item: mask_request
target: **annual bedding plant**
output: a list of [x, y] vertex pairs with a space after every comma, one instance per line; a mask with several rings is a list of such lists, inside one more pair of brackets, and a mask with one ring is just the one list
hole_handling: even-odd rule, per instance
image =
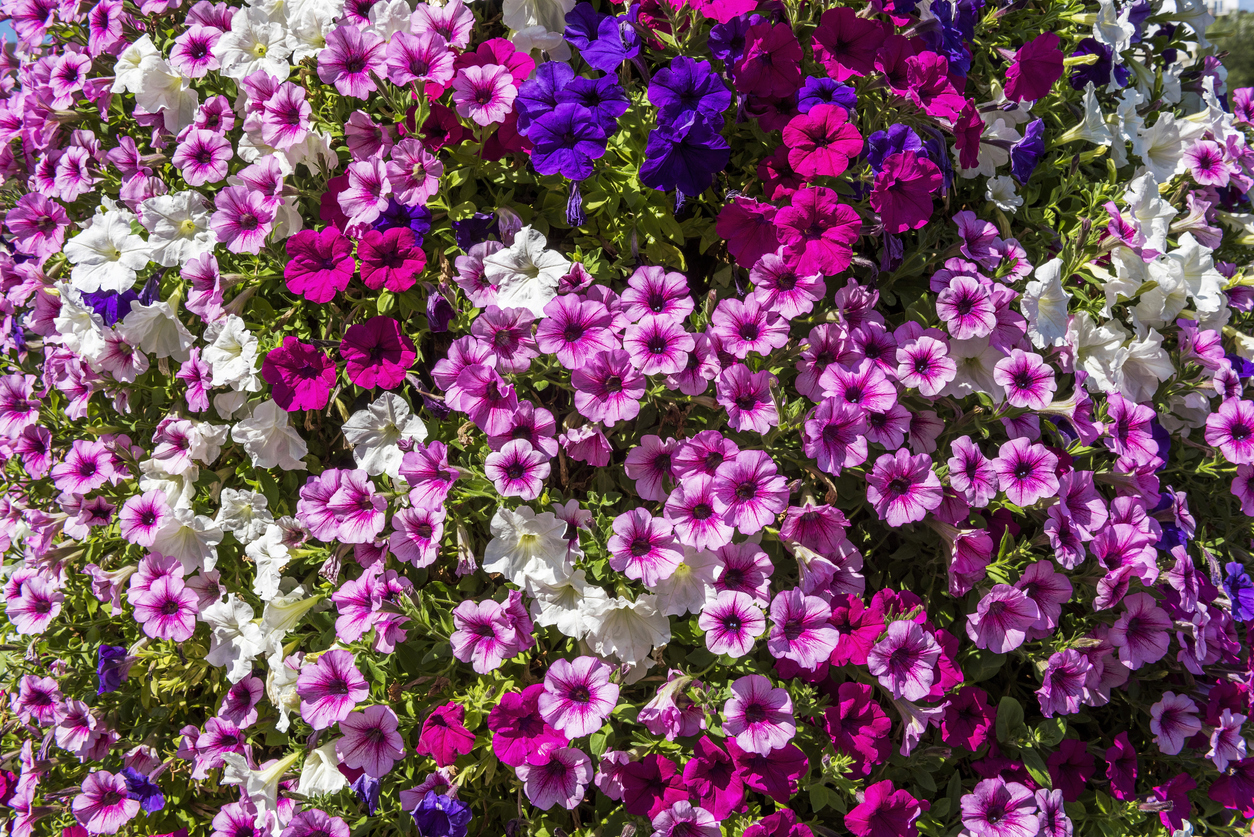
[[5, 835], [206, 835], [210, 837], [1009, 837], [1247, 835], [1254, 815], [1253, 664], [1254, 368], [1254, 89], [1230, 89], [1201, 0], [692, 0], [503, 0], [412, 4], [407, 0], [0, 0], [16, 38], [0, 51], [0, 598], [0, 814]]

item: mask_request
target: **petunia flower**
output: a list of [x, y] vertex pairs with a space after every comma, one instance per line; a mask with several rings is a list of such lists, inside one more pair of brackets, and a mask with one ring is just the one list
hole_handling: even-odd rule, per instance
[[545, 722], [570, 739], [580, 738], [593, 733], [605, 723], [618, 701], [619, 687], [610, 682], [611, 668], [594, 657], [582, 656], [573, 661], [555, 660], [546, 672], [544, 691], [538, 695], [538, 709]]
[[525, 763], [516, 768], [519, 779], [523, 782], [523, 789], [532, 805], [542, 810], [548, 810], [558, 805], [567, 809], [575, 809], [584, 798], [588, 784], [592, 781], [594, 771], [587, 755], [576, 748], [545, 745], [530, 755]]
[[665, 519], [652, 517], [647, 510], [638, 508], [617, 516], [612, 525], [613, 534], [607, 542], [610, 566], [616, 571], [624, 573], [628, 578], [641, 580], [648, 588], [656, 587], [661, 580], [668, 578], [683, 561], [683, 557], [674, 538], [672, 525]]
[[973, 837], [1034, 837], [1039, 831], [1036, 800], [1032, 791], [1018, 782], [1008, 782], [999, 777], [981, 780], [971, 793], [964, 795], [961, 800], [962, 823]]
[[347, 329], [340, 345], [340, 351], [346, 361], [346, 373], [353, 383], [364, 388], [394, 389], [403, 381], [406, 372], [417, 356], [412, 341], [400, 332], [399, 322], [386, 316], [376, 316], [362, 323], [354, 324]]
[[942, 489], [939, 479], [931, 469], [931, 458], [925, 454], [914, 456], [900, 448], [895, 454], [884, 454], [877, 459], [868, 478], [867, 496], [882, 520], [894, 527], [924, 519], [929, 512], [940, 506], [942, 499]]
[[651, 188], [665, 191], [676, 190], [684, 196], [701, 194], [712, 185], [714, 174], [725, 168], [730, 159], [730, 147], [720, 133], [721, 125], [696, 111], [673, 123], [661, 124], [649, 133], [645, 153], [646, 159], [639, 172], [641, 182]]
[[916, 822], [927, 804], [915, 798], [908, 790], [896, 788], [891, 780], [882, 780], [866, 788], [858, 805], [854, 806], [844, 817], [845, 826], [857, 837], [917, 837], [918, 833]]
[[867, 657], [869, 670], [892, 695], [895, 700], [919, 701], [928, 695], [937, 675], [936, 665], [941, 655], [941, 649], [935, 638], [916, 622], [899, 619], [889, 624], [885, 636], [872, 647]]
[[986, 648], [996, 653], [1006, 653], [1019, 647], [1026, 639], [1028, 630], [1039, 619], [1040, 611], [1035, 601], [1022, 591], [1005, 584], [997, 584], [980, 601], [975, 612], [968, 615], [966, 629], [968, 637], [980, 648]]
[[1042, 498], [1054, 496], [1058, 489], [1058, 479], [1055, 472], [1059, 458], [1042, 445], [1031, 443], [1028, 439], [1021, 437], [1004, 443], [999, 450], [997, 459], [993, 460], [993, 467], [1000, 487], [1010, 501], [1019, 506], [1030, 506]]
[[876, 57], [885, 40], [886, 31], [884, 25], [878, 21], [859, 17], [853, 8], [834, 8], [824, 12], [813, 34], [814, 58], [822, 64], [832, 79], [843, 81], [855, 76], [865, 76], [874, 70]]
[[324, 352], [315, 346], [303, 343], [296, 336], [286, 335], [281, 346], [268, 352], [262, 366], [262, 378], [272, 385], [272, 396], [277, 404], [286, 411], [317, 410], [326, 407], [336, 378], [336, 369]]
[[848, 112], [841, 106], [822, 104], [792, 118], [783, 131], [784, 144], [789, 150], [788, 161], [795, 171], [804, 177], [839, 176], [848, 168], [850, 158], [857, 156], [863, 149], [862, 137], [855, 126], [848, 123]]
[[738, 678], [731, 686], [731, 696], [723, 708], [724, 730], [735, 738], [736, 743], [742, 750], [764, 756], [788, 744], [796, 734], [792, 701], [784, 689], [773, 686], [766, 677], [754, 674]]
[[1013, 101], [1034, 101], [1044, 98], [1056, 81], [1063, 76], [1064, 68], [1064, 57], [1061, 49], [1059, 36], [1052, 32], [1044, 32], [1020, 47], [1006, 73], [1005, 97]]
[[351, 22], [341, 24], [326, 35], [326, 47], [318, 53], [317, 69], [320, 80], [326, 84], [333, 84], [340, 95], [364, 100], [378, 88], [374, 76], [383, 76], [386, 64], [384, 40], [370, 30], [360, 28]]
[[801, 85], [800, 65], [803, 56], [800, 44], [789, 24], [764, 22], [751, 25], [746, 33], [744, 50], [733, 66], [732, 78], [738, 91], [759, 96], [785, 97], [794, 93]]
[[940, 171], [930, 160], [914, 152], [906, 152], [889, 155], [884, 161], [882, 170], [876, 176], [870, 199], [871, 207], [879, 213], [886, 231], [895, 234], [920, 228], [926, 225], [932, 214], [932, 195], [939, 191], [943, 182]]
[[743, 657], [752, 650], [755, 640], [766, 631], [766, 619], [752, 597], [741, 591], [725, 590], [718, 593], [716, 597], [707, 600], [698, 620], [698, 625], [705, 633], [705, 645], [713, 654], [726, 654], [734, 658]]
[[297, 693], [301, 701], [301, 717], [316, 730], [327, 729], [345, 719], [360, 702], [369, 696], [369, 687], [355, 664], [353, 652], [340, 649], [333, 649], [323, 654], [313, 663], [304, 665], [296, 684]]
[[860, 234], [861, 222], [856, 212], [851, 208], [838, 202], [836, 191], [825, 187], [804, 187], [791, 196], [790, 205], [779, 210], [776, 216], [780, 243], [785, 246], [784, 256], [792, 268], [802, 275], [820, 274], [833, 277], [846, 269], [852, 260], [852, 246]]
[[398, 722], [397, 716], [391, 708], [381, 705], [372, 705], [361, 711], [354, 711], [338, 724], [343, 736], [336, 743], [336, 752], [340, 759], [347, 767], [361, 769], [370, 777], [378, 779], [389, 773], [396, 761], [404, 758], [406, 754], [402, 737], [397, 730]]

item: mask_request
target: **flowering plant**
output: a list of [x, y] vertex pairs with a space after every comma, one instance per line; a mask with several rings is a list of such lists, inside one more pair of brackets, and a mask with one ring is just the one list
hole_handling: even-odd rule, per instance
[[1252, 539], [1254, 508], [1254, 280], [1247, 273], [1254, 236], [1254, 90], [1228, 90], [1200, 0], [875, 0], [850, 6], [770, 0], [451, 2], [0, 0], [19, 40], [0, 53], [0, 293], [4, 742], [0, 784], [6, 834], [283, 835], [653, 834], [657, 837], [1240, 835], [1254, 815], [1254, 758], [1243, 735], [1254, 706]]

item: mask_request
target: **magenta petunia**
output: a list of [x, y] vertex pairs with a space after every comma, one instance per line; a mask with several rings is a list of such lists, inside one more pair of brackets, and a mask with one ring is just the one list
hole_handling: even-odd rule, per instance
[[506, 692], [491, 710], [486, 724], [493, 734], [492, 745], [493, 751], [503, 764], [514, 767], [524, 764], [529, 753], [537, 752], [542, 746], [551, 744], [560, 746], [567, 744], [567, 738], [542, 719], [538, 703], [540, 695], [546, 693], [544, 684], [538, 683], [527, 687], [521, 692]]
[[423, 723], [416, 752], [421, 755], [430, 755], [439, 767], [446, 767], [453, 764], [458, 756], [470, 753], [474, 749], [475, 735], [464, 726], [465, 709], [462, 705], [450, 702], [435, 708]]
[[780, 209], [776, 216], [780, 243], [786, 248], [784, 254], [792, 268], [802, 275], [821, 274], [827, 276], [837, 275], [848, 267], [852, 259], [852, 246], [861, 233], [861, 219], [852, 208], [838, 202], [836, 191], [825, 187], [805, 187], [792, 194], [789, 206]]
[[268, 352], [262, 366], [262, 378], [272, 386], [271, 394], [277, 404], [287, 411], [307, 410], [318, 410], [326, 407], [337, 376], [336, 367], [322, 350], [313, 345], [303, 343], [295, 336], [287, 335], [283, 339], [282, 345]]
[[288, 259], [284, 266], [284, 276], [288, 290], [316, 303], [327, 303], [347, 287], [355, 271], [356, 266], [351, 243], [338, 228], [331, 226], [320, 231], [302, 230], [289, 238], [285, 243]]
[[867, 787], [861, 796], [861, 801], [845, 814], [844, 821], [847, 828], [857, 837], [918, 837], [917, 820], [927, 805], [914, 797], [910, 792], [904, 789], [897, 789], [891, 780], [882, 780]]
[[940, 170], [934, 163], [911, 150], [886, 156], [879, 173], [876, 176], [870, 198], [870, 206], [880, 214], [886, 232], [897, 234], [923, 227], [931, 217], [933, 209], [932, 195], [940, 190], [943, 180]]
[[382, 232], [375, 230], [368, 230], [358, 242], [357, 256], [360, 261], [361, 278], [364, 284], [372, 290], [385, 289], [397, 294], [413, 287], [426, 265], [427, 258], [423, 250], [419, 247], [413, 231], [407, 227], [395, 227]]
[[1005, 94], [1007, 99], [1014, 101], [1036, 101], [1048, 94], [1053, 84], [1061, 78], [1064, 72], [1064, 56], [1060, 46], [1060, 37], [1053, 32], [1044, 32], [1020, 47], [1006, 73]]
[[877, 55], [887, 35], [885, 25], [876, 20], [864, 18], [858, 15], [854, 8], [838, 7], [824, 12], [813, 34], [814, 58], [822, 64], [831, 78], [842, 82], [854, 76], [864, 76], [874, 71]]
[[863, 149], [863, 139], [856, 127], [849, 123], [849, 114], [844, 107], [833, 104], [822, 104], [792, 118], [783, 131], [783, 142], [789, 150], [788, 159], [794, 170], [803, 177], [840, 176], [848, 167], [850, 159], [857, 156]]
[[802, 48], [789, 24], [763, 21], [752, 24], [745, 33], [743, 51], [733, 67], [732, 77], [737, 90], [759, 96], [785, 97], [794, 93], [801, 85]]
[[417, 356], [413, 342], [400, 331], [400, 324], [390, 317], [376, 316], [347, 328], [339, 349], [346, 362], [346, 373], [352, 383], [367, 389], [378, 387], [384, 389], [393, 389], [400, 385]]

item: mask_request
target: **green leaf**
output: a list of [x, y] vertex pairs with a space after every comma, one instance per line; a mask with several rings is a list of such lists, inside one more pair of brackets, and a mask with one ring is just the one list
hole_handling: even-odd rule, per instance
[[1039, 745], [1050, 747], [1057, 745], [1065, 736], [1067, 728], [1066, 720], [1061, 717], [1055, 717], [1041, 722], [1037, 727], [1035, 733], [1035, 740]]
[[810, 802], [813, 809], [816, 813], [829, 806], [829, 802], [830, 792], [826, 786], [822, 785], [815, 785], [810, 788], [809, 792]]
[[930, 794], [937, 793], [937, 786], [933, 776], [929, 771], [919, 768], [912, 769], [912, 775], [917, 785], [925, 790]]
[[1043, 787], [1052, 788], [1052, 781], [1045, 762], [1037, 750], [1030, 748], [1024, 748], [1020, 754], [1026, 768], [1034, 780]]
[[602, 756], [608, 748], [608, 740], [609, 736], [607, 732], [600, 730], [591, 735], [590, 740], [590, 748], [593, 754], [598, 757]]
[[978, 649], [969, 654], [963, 668], [965, 676], [965, 682], [976, 683], [989, 679], [1001, 670], [1007, 658], [1006, 654], [998, 654], [986, 649]]
[[1008, 696], [1003, 696], [998, 705], [996, 725], [996, 733], [997, 739], [1000, 743], [1007, 744], [1011, 742], [1013, 738], [1018, 736], [1020, 732], [1024, 727], [1024, 711], [1021, 705], [1015, 698]]

